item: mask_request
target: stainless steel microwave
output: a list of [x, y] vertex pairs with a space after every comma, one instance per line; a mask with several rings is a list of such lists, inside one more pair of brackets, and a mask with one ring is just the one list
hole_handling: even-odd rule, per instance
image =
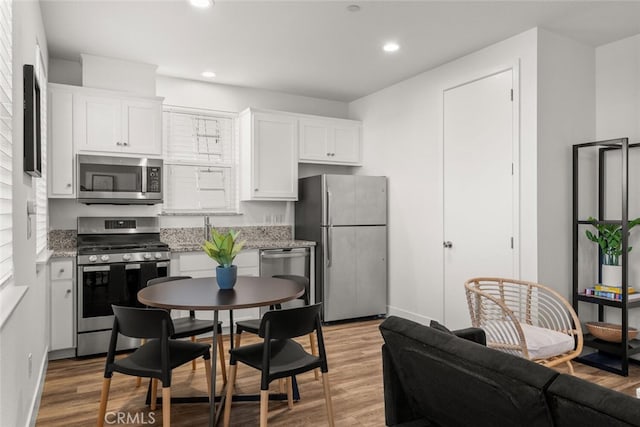
[[155, 204], [162, 203], [163, 199], [162, 183], [163, 163], [162, 159], [156, 159], [121, 157], [112, 157], [96, 155], [77, 155], [77, 198], [79, 202], [87, 204]]

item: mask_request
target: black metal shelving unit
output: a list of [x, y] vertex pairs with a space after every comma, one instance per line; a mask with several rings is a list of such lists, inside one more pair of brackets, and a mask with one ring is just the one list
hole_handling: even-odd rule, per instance
[[[640, 147], [640, 144], [629, 144], [628, 138], [615, 139], [573, 145], [573, 308], [579, 314], [579, 303], [597, 304], [598, 308], [598, 321], [604, 321], [606, 306], [621, 309], [622, 333], [622, 343], [612, 343], [598, 339], [589, 334], [584, 335], [584, 346], [597, 350], [588, 354], [583, 353], [576, 361], [624, 376], [628, 376], [629, 366], [630, 361], [638, 362], [628, 357], [640, 353], [640, 339], [628, 340], [628, 310], [640, 306], [640, 300], [629, 301], [628, 288], [628, 206], [629, 184], [628, 173], [629, 169], [629, 149]], [[598, 160], [598, 224], [620, 224], [622, 233], [622, 253], [621, 257], [622, 271], [622, 301], [593, 296], [580, 293], [579, 284], [579, 239], [580, 233], [584, 233], [584, 227], [593, 223], [578, 216], [579, 194], [579, 152], [585, 149], [597, 150]], [[614, 220], [605, 220], [605, 193], [606, 189], [605, 174], [606, 157], [608, 152], [621, 151], [621, 218]], [[599, 267], [598, 282], [602, 279], [601, 267]], [[603, 254], [599, 248], [599, 259]]]

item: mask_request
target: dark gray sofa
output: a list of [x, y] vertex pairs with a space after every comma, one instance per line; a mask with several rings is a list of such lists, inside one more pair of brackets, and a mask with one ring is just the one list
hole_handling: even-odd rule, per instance
[[640, 426], [640, 400], [596, 385], [572, 376], [563, 374], [530, 361], [485, 347], [484, 331], [477, 329], [468, 329], [449, 333], [404, 319], [391, 316], [379, 326], [385, 342], [382, 349], [386, 424], [390, 426], [492, 426], [551, 426], [564, 427], [587, 426]]

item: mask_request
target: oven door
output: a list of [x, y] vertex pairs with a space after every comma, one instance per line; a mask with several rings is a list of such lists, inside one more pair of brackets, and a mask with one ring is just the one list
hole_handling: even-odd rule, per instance
[[119, 305], [137, 307], [144, 307], [137, 299], [137, 292], [146, 285], [147, 281], [156, 277], [165, 277], [169, 275], [169, 261], [162, 262], [126, 263], [119, 263], [104, 265], [78, 265], [78, 332], [84, 332], [110, 329], [113, 325], [113, 313], [111, 305]]

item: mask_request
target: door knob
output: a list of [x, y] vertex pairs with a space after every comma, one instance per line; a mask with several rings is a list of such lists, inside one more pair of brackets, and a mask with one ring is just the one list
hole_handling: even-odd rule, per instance
[[452, 242], [450, 241], [447, 241], [443, 242], [443, 247], [446, 248], [452, 248], [453, 246]]

